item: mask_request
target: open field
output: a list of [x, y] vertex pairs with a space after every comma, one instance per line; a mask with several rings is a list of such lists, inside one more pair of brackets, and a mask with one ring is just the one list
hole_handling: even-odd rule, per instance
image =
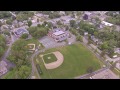
[[46, 51], [45, 52], [40, 54], [41, 55], [49, 53], [56, 51], [60, 51], [62, 53], [64, 57], [64, 61], [63, 61], [62, 65], [57, 68], [49, 70], [45, 68], [44, 64], [42, 60], [39, 56], [39, 54], [37, 57], [39, 61], [39, 64], [43, 73], [43, 74], [39, 76], [44, 79], [48, 78], [53, 79], [59, 78], [58, 79], [62, 78], [62, 79], [66, 78], [67, 79], [73, 78], [77, 76], [82, 75], [87, 73], [87, 69], [90, 67], [93, 67], [94, 69], [94, 71], [100, 69], [103, 64], [97, 59], [95, 55], [92, 54], [94, 53], [92, 53], [86, 48], [82, 45], [80, 44], [73, 44], [75, 45], [67, 46], [59, 48], [50, 49]]

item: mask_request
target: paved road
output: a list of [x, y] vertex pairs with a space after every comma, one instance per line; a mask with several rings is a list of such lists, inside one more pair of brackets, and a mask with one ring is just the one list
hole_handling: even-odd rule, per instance
[[107, 69], [108, 69], [110, 68], [106, 67], [104, 68], [103, 68], [91, 73], [82, 75], [82, 76], [75, 77], [75, 79], [90, 79], [88, 78], [94, 75]]
[[7, 63], [7, 67], [10, 68], [10, 67], [14, 67], [15, 65], [8, 60], [6, 59], [10, 52], [12, 45], [15, 41], [15, 39], [14, 39], [12, 34], [10, 33], [12, 41], [9, 46], [7, 50], [2, 57], [1, 60], [5, 61]]

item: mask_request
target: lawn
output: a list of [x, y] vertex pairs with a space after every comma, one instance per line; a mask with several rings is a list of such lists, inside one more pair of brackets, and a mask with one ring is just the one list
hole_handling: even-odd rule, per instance
[[12, 70], [7, 72], [2, 78], [3, 79], [14, 79], [15, 75], [15, 70], [14, 69]]
[[93, 53], [88, 50], [87, 48], [80, 44], [75, 44], [73, 45], [67, 46], [59, 48], [55, 48], [47, 50], [45, 53], [41, 53], [41, 54], [45, 54], [55, 51], [59, 51], [63, 54], [64, 58], [63, 64], [59, 67], [55, 69], [50, 70], [46, 69], [41, 58], [40, 59], [39, 55], [37, 56], [40, 63], [39, 62], [42, 71], [43, 73], [44, 74], [40, 75], [41, 78], [46, 79], [70, 79], [75, 77], [78, 76], [82, 75], [87, 73], [87, 69], [90, 67], [93, 67], [94, 69], [94, 71], [99, 69], [101, 68], [101, 64], [102, 64], [96, 57]]
[[51, 54], [44, 55], [43, 58], [44, 62], [47, 64], [52, 62], [57, 61], [57, 59], [55, 55], [51, 53]]

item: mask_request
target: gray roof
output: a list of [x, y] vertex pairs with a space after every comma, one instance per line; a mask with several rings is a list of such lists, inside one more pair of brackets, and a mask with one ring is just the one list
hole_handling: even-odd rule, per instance
[[20, 35], [24, 33], [28, 33], [29, 32], [25, 29], [18, 29], [18, 31], [17, 29], [15, 33], [18, 35]]

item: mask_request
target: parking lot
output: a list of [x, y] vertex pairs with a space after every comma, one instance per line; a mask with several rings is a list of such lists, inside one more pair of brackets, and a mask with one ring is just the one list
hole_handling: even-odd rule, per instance
[[41, 43], [42, 43], [45, 48], [52, 48], [62, 46], [66, 44], [66, 42], [62, 41], [64, 42], [58, 42], [54, 41], [54, 39], [48, 36], [46, 36], [44, 37], [39, 40], [40, 42]]

